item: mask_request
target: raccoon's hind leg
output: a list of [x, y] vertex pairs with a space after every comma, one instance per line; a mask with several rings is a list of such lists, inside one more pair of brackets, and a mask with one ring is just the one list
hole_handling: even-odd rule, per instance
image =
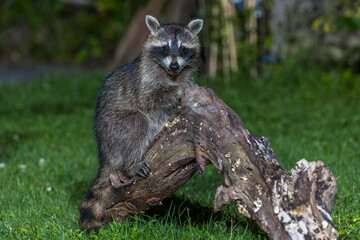
[[150, 174], [150, 165], [146, 162], [141, 161], [144, 154], [149, 143], [152, 139], [149, 133], [149, 125], [148, 120], [145, 115], [138, 111], [126, 110], [117, 111], [116, 121], [112, 123], [110, 135], [111, 133], [111, 146], [108, 152], [108, 156], [113, 168], [124, 173], [127, 177], [131, 178], [137, 175], [144, 177], [148, 177]]
[[99, 173], [82, 204], [80, 212], [80, 219], [82, 228], [90, 230], [98, 230], [103, 224], [103, 217], [106, 206], [110, 206], [109, 197], [114, 189], [110, 182], [110, 173], [113, 171], [119, 171], [130, 179], [136, 175], [143, 177], [149, 177], [150, 173], [150, 167], [147, 161], [140, 161], [145, 151], [149, 141], [151, 141], [148, 131], [148, 123], [146, 118], [141, 112], [133, 111], [120, 110], [122, 111], [113, 112], [111, 116], [106, 116], [106, 122], [102, 122], [102, 119], [98, 119], [96, 124], [97, 138], [100, 153], [100, 159], [102, 163]]

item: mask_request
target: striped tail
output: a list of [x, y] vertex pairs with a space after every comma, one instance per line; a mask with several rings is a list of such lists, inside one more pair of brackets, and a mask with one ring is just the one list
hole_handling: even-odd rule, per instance
[[[80, 217], [81, 227], [88, 232], [93, 230], [97, 232], [104, 223], [103, 217], [104, 213], [105, 207], [108, 203], [108, 197], [112, 189], [112, 187], [108, 179], [109, 179], [108, 174], [100, 174], [97, 178], [94, 183], [89, 190], [81, 206], [80, 213]], [[107, 175], [107, 177], [102, 177], [102, 175]]]

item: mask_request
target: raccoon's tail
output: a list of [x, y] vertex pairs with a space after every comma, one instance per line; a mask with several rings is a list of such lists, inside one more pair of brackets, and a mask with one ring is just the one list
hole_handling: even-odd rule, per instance
[[93, 230], [97, 232], [104, 223], [103, 217], [105, 208], [109, 200], [108, 199], [111, 189], [111, 185], [107, 178], [102, 178], [100, 174], [97, 178], [89, 190], [81, 206], [80, 213], [80, 222], [82, 228], [89, 232]]

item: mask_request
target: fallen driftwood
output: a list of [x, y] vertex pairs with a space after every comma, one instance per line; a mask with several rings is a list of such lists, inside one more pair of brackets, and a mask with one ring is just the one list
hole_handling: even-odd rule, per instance
[[267, 139], [250, 133], [246, 130], [237, 114], [221, 101], [211, 89], [195, 86], [187, 91], [184, 95], [179, 113], [169, 122], [150, 147], [144, 159], [150, 163], [152, 174], [148, 179], [139, 178], [125, 179], [121, 173], [113, 171], [110, 175], [110, 181], [114, 188], [110, 195], [109, 205], [103, 216], [104, 223], [111, 221], [114, 217], [121, 222], [133, 214], [141, 214], [149, 208], [161, 204], [162, 200], [185, 184], [195, 171], [203, 172], [207, 164], [211, 163], [223, 174], [227, 187], [221, 186], [217, 188], [214, 204], [215, 211], [219, 210], [223, 205], [235, 200], [239, 212], [244, 215], [255, 220], [260, 227], [273, 239], [335, 239], [339, 235], [332, 222], [331, 214], [337, 193], [337, 187], [335, 178], [327, 166], [321, 161], [308, 163], [305, 159], [300, 160], [290, 172], [285, 171], [280, 165]]

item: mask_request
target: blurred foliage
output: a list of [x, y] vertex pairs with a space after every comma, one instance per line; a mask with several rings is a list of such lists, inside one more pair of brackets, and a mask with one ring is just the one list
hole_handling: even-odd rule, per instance
[[313, 21], [312, 30], [321, 30], [326, 33], [335, 32], [345, 30], [351, 33], [360, 30], [360, 8], [359, 4], [355, 1], [347, 0], [340, 0], [338, 4], [329, 11], [321, 15]]
[[[126, 30], [139, 6], [145, 6], [148, 0], [129, 1], [107, 0], [93, 0], [89, 6], [78, 6], [59, 0], [49, 0], [45, 1], [35, 0], [31, 1], [23, 0], [1, 0], [0, 5], [0, 59], [16, 61], [33, 60], [79, 63], [95, 61], [104, 62], [111, 58], [117, 43]], [[255, 68], [261, 63], [263, 57], [272, 57], [273, 37], [271, 33], [270, 18], [263, 20], [257, 18], [259, 29], [251, 29], [248, 24], [250, 19], [257, 11], [262, 10], [262, 16], [266, 11], [270, 12], [274, 1], [265, 1], [254, 8], [247, 8], [242, 1], [233, 1], [236, 11], [233, 22], [235, 33], [236, 49], [239, 65], [239, 71]], [[312, 24], [312, 29], [327, 34], [346, 30], [351, 33], [360, 31], [360, 6], [351, 0], [339, 0], [337, 5], [331, 6], [328, 10], [321, 13]], [[215, 32], [220, 35], [219, 27], [212, 24], [213, 17], [212, 10], [213, 6], [219, 5], [219, 1], [213, 0], [204, 1], [206, 6], [203, 17], [208, 21], [210, 34], [202, 41], [206, 50], [206, 42], [216, 41], [220, 47], [217, 51], [219, 75], [224, 64], [221, 62], [224, 49], [221, 35], [214, 39], [211, 35]], [[357, 65], [359, 46], [352, 48], [345, 60], [352, 58]], [[258, 39], [256, 43], [249, 43], [249, 35], [257, 31]], [[222, 27], [224, 22], [220, 22]]]
[[0, 5], [0, 56], [6, 59], [10, 59], [14, 61], [39, 59], [42, 60], [50, 60], [58, 62], [66, 62], [70, 61], [80, 63], [86, 60], [103, 60], [107, 57], [111, 56], [117, 42], [126, 29], [132, 18], [134, 13], [139, 6], [146, 4], [147, 0], [133, 1], [99, 0], [87, 6], [80, 6], [67, 4], [59, 0], [50, 0], [44, 1], [36, 0], [32, 1], [24, 0], [3, 0]]
[[360, 33], [360, 6], [357, 1], [349, 0], [340, 0], [334, 5], [330, 5], [327, 11], [325, 11], [314, 20], [312, 26], [312, 31], [317, 31], [322, 38], [329, 40], [324, 44], [328, 47], [327, 52], [330, 53], [330, 58], [324, 58], [328, 61], [337, 61], [337, 64], [348, 66], [358, 70], [360, 62], [360, 45], [358, 40]]

